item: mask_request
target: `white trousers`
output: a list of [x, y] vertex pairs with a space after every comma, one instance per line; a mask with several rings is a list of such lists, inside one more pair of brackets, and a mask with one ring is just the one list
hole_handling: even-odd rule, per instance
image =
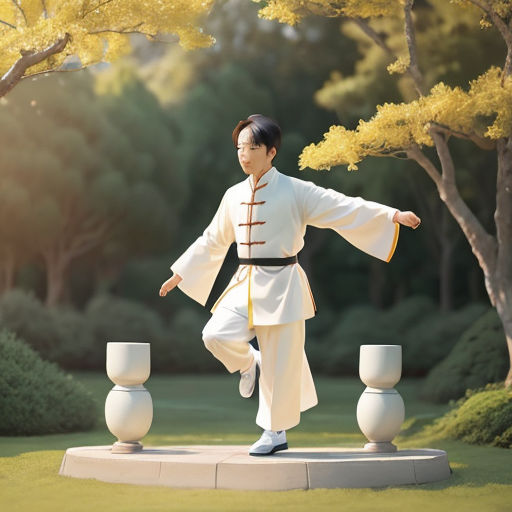
[[251, 365], [253, 358], [248, 342], [256, 336], [261, 352], [261, 363], [259, 383], [259, 405], [256, 422], [263, 429], [277, 431], [290, 429], [300, 423], [300, 413], [318, 404], [316, 392], [308, 362], [304, 351], [305, 333], [305, 321], [301, 320], [293, 323], [267, 326], [248, 327], [247, 306], [235, 306], [232, 301], [226, 301], [227, 308], [221, 301], [203, 331], [203, 340], [206, 347], [231, 373], [246, 369]]

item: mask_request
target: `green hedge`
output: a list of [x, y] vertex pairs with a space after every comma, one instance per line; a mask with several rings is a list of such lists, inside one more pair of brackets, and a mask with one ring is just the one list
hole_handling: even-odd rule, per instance
[[[152, 353], [152, 369], [158, 371], [168, 371], [176, 368], [176, 348], [173, 343], [171, 335], [160, 316], [142, 303], [115, 297], [106, 294], [94, 297], [87, 305], [83, 313], [64, 306], [48, 308], [30, 292], [16, 289], [3, 295], [0, 301], [0, 324], [25, 341], [45, 359], [54, 362], [67, 369], [86, 369], [105, 370], [106, 342], [111, 341], [147, 341], [151, 343]], [[201, 329], [197, 326], [199, 339]]]
[[455, 407], [438, 420], [434, 425], [426, 428], [427, 432], [457, 439], [473, 444], [488, 444], [505, 448], [512, 448], [512, 391], [504, 388], [503, 384], [491, 384], [482, 389], [468, 390], [465, 396], [456, 403]]
[[[397, 344], [403, 346], [403, 362], [402, 375], [407, 376], [424, 376], [432, 367], [446, 357], [460, 336], [487, 307], [481, 304], [471, 304], [459, 310], [447, 313], [439, 312], [432, 300], [426, 297], [416, 296], [403, 300], [394, 307], [386, 311], [381, 311], [367, 305], [355, 306], [344, 311], [339, 320], [329, 316], [327, 320], [315, 319], [311, 337], [308, 336], [306, 350], [314, 371], [335, 375], [358, 375], [360, 344]], [[326, 322], [332, 323], [330, 329]]]
[[94, 340], [91, 354], [91, 361], [95, 368], [105, 369], [106, 343], [112, 341], [124, 341], [147, 342], [151, 343], [151, 362], [152, 370], [159, 371], [170, 370], [175, 367], [175, 353], [176, 349], [172, 341], [172, 336], [159, 315], [139, 302], [118, 298], [107, 295], [102, 295], [96, 297], [89, 302], [85, 310], [85, 319], [93, 333]]
[[47, 308], [33, 293], [18, 289], [14, 289], [4, 294], [0, 300], [0, 322], [3, 327], [13, 332], [27, 343], [45, 359], [56, 362], [61, 366], [68, 369], [89, 369], [97, 367], [94, 357], [94, 338], [93, 333], [84, 315], [72, 309], [64, 307], [54, 308]]
[[[168, 372], [221, 372], [225, 369], [204, 347], [201, 337], [201, 330], [210, 317], [210, 312], [198, 306], [183, 305], [176, 295], [170, 298], [171, 312], [166, 320], [152, 309], [140, 302], [105, 294], [92, 298], [82, 312], [65, 307], [46, 308], [33, 294], [14, 289], [0, 298], [0, 325], [14, 332], [38, 352], [44, 359], [52, 361], [67, 369], [90, 369], [105, 371], [106, 342], [111, 341], [147, 341], [151, 343], [152, 370]], [[460, 336], [487, 308], [480, 304], [471, 304], [457, 311], [441, 314], [431, 299], [417, 296], [405, 299], [389, 310], [381, 311], [367, 305], [354, 306], [345, 310], [341, 316], [328, 310], [306, 323], [307, 333], [306, 349], [313, 372], [322, 374], [358, 376], [360, 344], [399, 344], [403, 346], [403, 376], [423, 376], [446, 357]], [[449, 371], [443, 366], [428, 382], [423, 398], [439, 401], [460, 397], [468, 387], [475, 387], [503, 378], [502, 370], [504, 342], [492, 338], [501, 327], [495, 316], [492, 332], [481, 334], [484, 338], [491, 336], [490, 349], [478, 349], [464, 369], [453, 370], [451, 362], [447, 361]], [[474, 354], [465, 345], [459, 358], [467, 358], [467, 352]]]
[[484, 313], [488, 310], [488, 306], [478, 303], [466, 305], [458, 310], [447, 312], [430, 312], [407, 330], [404, 334], [403, 361], [404, 373], [416, 376], [425, 376], [434, 366], [442, 361], [447, 356], [458, 341], [461, 335]]
[[326, 345], [323, 349], [323, 372], [334, 375], [358, 375], [360, 345], [367, 344], [401, 344], [401, 340], [397, 340], [395, 333], [382, 329], [382, 313], [371, 306], [356, 306], [345, 312], [326, 340]]
[[65, 375], [56, 365], [42, 360], [38, 354], [11, 332], [4, 329], [0, 333], [0, 387], [2, 391], [0, 395], [0, 435], [36, 435], [89, 430], [94, 426], [98, 413], [95, 403], [89, 393], [69, 375]]
[[482, 387], [489, 382], [496, 382], [504, 379], [508, 370], [509, 361], [506, 342], [501, 321], [493, 308], [476, 320], [462, 335], [447, 357], [431, 370], [422, 387], [420, 394], [422, 399], [434, 402], [442, 403], [462, 397], [467, 389]]
[[32, 292], [28, 292], [20, 289], [13, 289], [2, 296], [0, 300], [0, 322], [3, 327], [17, 334], [17, 336], [24, 340], [44, 358], [55, 361], [61, 344], [60, 333], [54, 318], [51, 313]]
[[178, 372], [201, 372], [201, 373], [226, 371], [224, 366], [206, 349], [202, 340], [202, 329], [209, 319], [210, 315], [206, 310], [194, 307], [185, 309], [181, 311], [170, 320], [169, 325], [169, 332], [171, 333], [175, 359], [175, 370]]

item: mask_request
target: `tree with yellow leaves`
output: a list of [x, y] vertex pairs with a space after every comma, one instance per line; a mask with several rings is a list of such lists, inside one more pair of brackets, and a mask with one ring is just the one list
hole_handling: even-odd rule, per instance
[[212, 0], [0, 0], [0, 98], [8, 93], [21, 79], [47, 72], [81, 69], [100, 62], [110, 62], [130, 50], [129, 34], [142, 34], [154, 41], [161, 34], [175, 34], [184, 48], [190, 49], [212, 45], [213, 38], [203, 33], [199, 25], [201, 18], [211, 10]]
[[[307, 146], [300, 156], [300, 168], [327, 169], [337, 165], [348, 165], [349, 170], [357, 170], [357, 164], [368, 156], [408, 158], [418, 163], [433, 181], [441, 199], [463, 231], [484, 274], [486, 290], [503, 323], [510, 359], [510, 368], [505, 382], [507, 387], [512, 387], [512, 75], [512, 2], [504, 0], [452, 0], [461, 9], [478, 10], [482, 28], [495, 27], [506, 47], [506, 57], [502, 67], [493, 66], [469, 83], [468, 88], [452, 87], [440, 82], [431, 86], [426, 78], [430, 70], [423, 72], [419, 65], [413, 0], [269, 0], [260, 11], [261, 16], [294, 25], [310, 14], [344, 18], [356, 26], [394, 60], [388, 67], [389, 73], [398, 73], [412, 85], [416, 98], [406, 97], [403, 103], [383, 103], [369, 121], [360, 121], [356, 129], [350, 130], [343, 126], [332, 126], [321, 142]], [[494, 217], [495, 233], [488, 232], [462, 197], [456, 181], [456, 164], [453, 160], [449, 144], [452, 137], [470, 140], [483, 151], [495, 151], [497, 155], [496, 207]], [[391, 35], [380, 29], [382, 20], [386, 20], [391, 27], [397, 27]], [[427, 148], [434, 148], [437, 155], [436, 161], [429, 156]], [[433, 7], [441, 4], [436, 0], [429, 0]]]

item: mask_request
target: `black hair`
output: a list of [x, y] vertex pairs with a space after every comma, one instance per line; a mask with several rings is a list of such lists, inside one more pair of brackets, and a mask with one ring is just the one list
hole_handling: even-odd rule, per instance
[[239, 122], [233, 131], [232, 138], [235, 148], [238, 144], [238, 137], [240, 133], [245, 127], [250, 126], [253, 138], [254, 144], [262, 144], [266, 146], [268, 152], [273, 147], [275, 147], [276, 151], [279, 150], [281, 143], [281, 130], [278, 124], [271, 118], [258, 114], [253, 114], [246, 119]]

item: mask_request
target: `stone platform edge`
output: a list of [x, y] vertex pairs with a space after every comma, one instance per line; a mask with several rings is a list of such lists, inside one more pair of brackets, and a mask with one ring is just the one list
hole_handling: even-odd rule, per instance
[[69, 448], [64, 455], [59, 474], [68, 477], [96, 479], [104, 482], [164, 486], [178, 488], [265, 490], [279, 491], [297, 489], [336, 488], [368, 488], [432, 483], [449, 478], [451, 473], [446, 452], [441, 450], [425, 449], [401, 450], [391, 454], [370, 453], [355, 449], [325, 448], [296, 448], [265, 457], [248, 456], [248, 446], [211, 446], [191, 445], [184, 446], [148, 447], [136, 454], [112, 454], [109, 446]]

